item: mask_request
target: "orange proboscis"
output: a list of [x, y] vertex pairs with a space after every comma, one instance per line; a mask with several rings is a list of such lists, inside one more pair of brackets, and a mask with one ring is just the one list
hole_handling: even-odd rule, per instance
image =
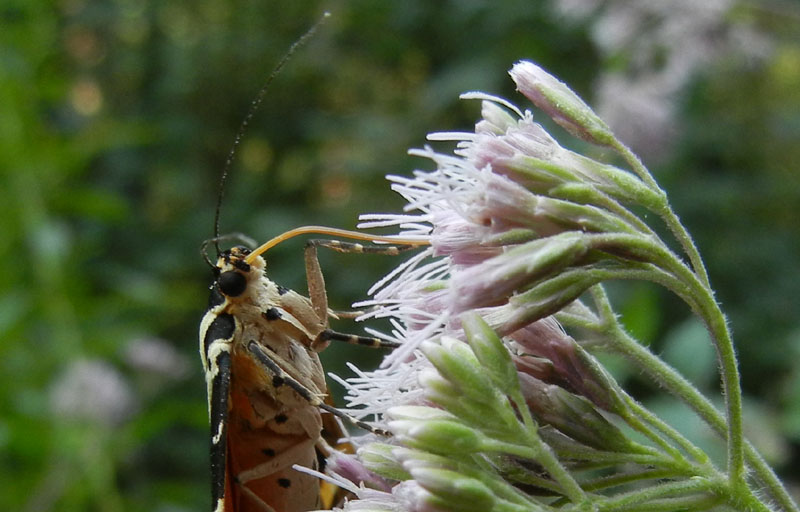
[[343, 238], [373, 242], [381, 242], [402, 245], [408, 245], [419, 246], [430, 245], [429, 240], [415, 239], [408, 239], [395, 237], [375, 235], [361, 232], [321, 226], [302, 226], [285, 232], [273, 238], [260, 246], [248, 255], [245, 260], [250, 265], [256, 257], [282, 242], [296, 236], [307, 234], [318, 234]]

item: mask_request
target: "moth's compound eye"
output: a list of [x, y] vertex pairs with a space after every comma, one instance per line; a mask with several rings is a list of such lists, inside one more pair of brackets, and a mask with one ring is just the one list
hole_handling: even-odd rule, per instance
[[228, 271], [221, 273], [218, 279], [218, 285], [221, 292], [227, 296], [234, 297], [241, 295], [245, 290], [247, 285], [247, 281], [244, 275], [235, 271]]

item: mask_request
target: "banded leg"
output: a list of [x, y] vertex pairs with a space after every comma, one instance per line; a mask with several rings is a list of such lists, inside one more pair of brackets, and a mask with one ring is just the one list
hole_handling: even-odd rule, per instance
[[325, 328], [319, 335], [312, 345], [315, 350], [319, 347], [324, 348], [331, 341], [336, 341], [373, 348], [389, 348], [393, 349], [400, 346], [398, 343], [391, 341], [378, 338], [344, 333]]
[[269, 354], [267, 349], [252, 339], [247, 346], [248, 350], [269, 374], [273, 376], [272, 383], [276, 389], [283, 385], [287, 385], [311, 405], [326, 411], [353, 425], [376, 434], [386, 436], [391, 436], [390, 432], [372, 426], [345, 413], [328, 404], [324, 403], [322, 399], [288, 374], [277, 364]]
[[405, 251], [419, 248], [419, 246], [413, 245], [369, 245], [353, 242], [344, 242], [339, 240], [325, 239], [312, 239], [307, 242], [306, 249], [310, 246], [317, 247], [324, 247], [337, 252], [344, 253], [377, 254], [395, 256]]

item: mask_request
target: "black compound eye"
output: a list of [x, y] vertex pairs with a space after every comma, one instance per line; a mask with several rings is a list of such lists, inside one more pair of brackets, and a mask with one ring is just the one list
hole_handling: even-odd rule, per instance
[[247, 281], [244, 275], [234, 271], [228, 271], [221, 273], [218, 279], [218, 285], [221, 292], [227, 296], [234, 297], [241, 295], [245, 290], [247, 285]]

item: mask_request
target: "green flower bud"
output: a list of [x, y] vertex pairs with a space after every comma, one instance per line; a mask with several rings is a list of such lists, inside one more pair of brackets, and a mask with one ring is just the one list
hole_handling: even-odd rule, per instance
[[525, 290], [540, 280], [578, 262], [586, 255], [587, 245], [583, 233], [567, 232], [543, 239], [535, 240], [514, 248], [498, 256], [455, 273], [451, 280], [452, 311], [458, 312], [503, 302], [516, 291]]
[[504, 134], [508, 129], [517, 125], [517, 120], [505, 109], [491, 101], [481, 101], [481, 116], [483, 120], [476, 127], [476, 132], [489, 132], [498, 135]]
[[392, 456], [402, 464], [403, 468], [407, 471], [420, 467], [457, 470], [459, 464], [452, 458], [446, 457], [430, 453], [426, 451], [399, 446], [392, 449]]
[[481, 365], [467, 344], [454, 338], [442, 337], [439, 344], [429, 341], [421, 343], [420, 348], [424, 354], [444, 377], [454, 385], [462, 393], [468, 397], [477, 401], [486, 401], [496, 389], [491, 380], [482, 369]]
[[438, 419], [431, 419], [427, 420], [394, 420], [389, 422], [389, 427], [397, 436], [399, 440], [409, 446], [440, 454], [451, 455], [468, 453], [479, 451], [483, 445], [484, 437], [473, 429], [457, 421]]
[[493, 316], [497, 318], [499, 322], [492, 322], [497, 330], [503, 332], [512, 332], [533, 322], [557, 312], [566, 305], [575, 300], [590, 287], [598, 282], [598, 278], [592, 276], [581, 270], [565, 272], [553, 278], [538, 284], [533, 288], [517, 295], [510, 297], [506, 311], [497, 311]]
[[405, 480], [411, 477], [408, 472], [404, 470], [401, 463], [393, 453], [392, 450], [396, 447], [383, 443], [374, 442], [364, 445], [357, 450], [358, 457], [366, 469], [385, 478], [395, 480]]
[[519, 389], [519, 383], [516, 370], [508, 350], [503, 342], [491, 328], [478, 314], [473, 312], [462, 315], [461, 321], [467, 340], [480, 363], [486, 368], [490, 376], [501, 391], [508, 394], [513, 390]]
[[431, 402], [439, 405], [454, 415], [469, 422], [476, 421], [494, 414], [493, 410], [483, 404], [471, 399], [465, 399], [464, 394], [457, 389], [452, 383], [443, 377], [435, 369], [431, 368], [420, 373], [419, 381], [424, 390], [424, 397]]
[[406, 405], [404, 406], [396, 406], [391, 408], [387, 411], [387, 415], [394, 420], [418, 420], [422, 421], [433, 420], [455, 420], [456, 418], [451, 414], [444, 410], [432, 407], [424, 406]]
[[547, 384], [526, 374], [521, 374], [520, 379], [524, 396], [529, 407], [538, 420], [543, 424], [549, 424], [568, 436], [584, 444], [600, 450], [625, 452], [630, 450], [630, 442], [619, 429], [603, 417], [587, 399], [573, 394], [560, 387]]
[[575, 93], [564, 84], [538, 66], [528, 61], [519, 61], [509, 73], [517, 85], [518, 90], [549, 116], [558, 124], [575, 136], [585, 141], [600, 145], [612, 145], [614, 138], [610, 129]]
[[439, 505], [444, 505], [449, 510], [464, 512], [484, 512], [491, 511], [495, 504], [496, 499], [490, 488], [480, 481], [450, 470], [429, 468], [416, 468], [411, 470], [412, 476], [420, 486], [442, 501]]
[[[441, 376], [435, 368], [426, 368], [419, 372], [418, 379], [420, 386], [428, 392], [433, 392], [436, 396], [440, 396], [449, 399], [455, 399], [463, 395], [459, 391], [450, 381]], [[436, 403], [440, 403], [437, 399]]]

